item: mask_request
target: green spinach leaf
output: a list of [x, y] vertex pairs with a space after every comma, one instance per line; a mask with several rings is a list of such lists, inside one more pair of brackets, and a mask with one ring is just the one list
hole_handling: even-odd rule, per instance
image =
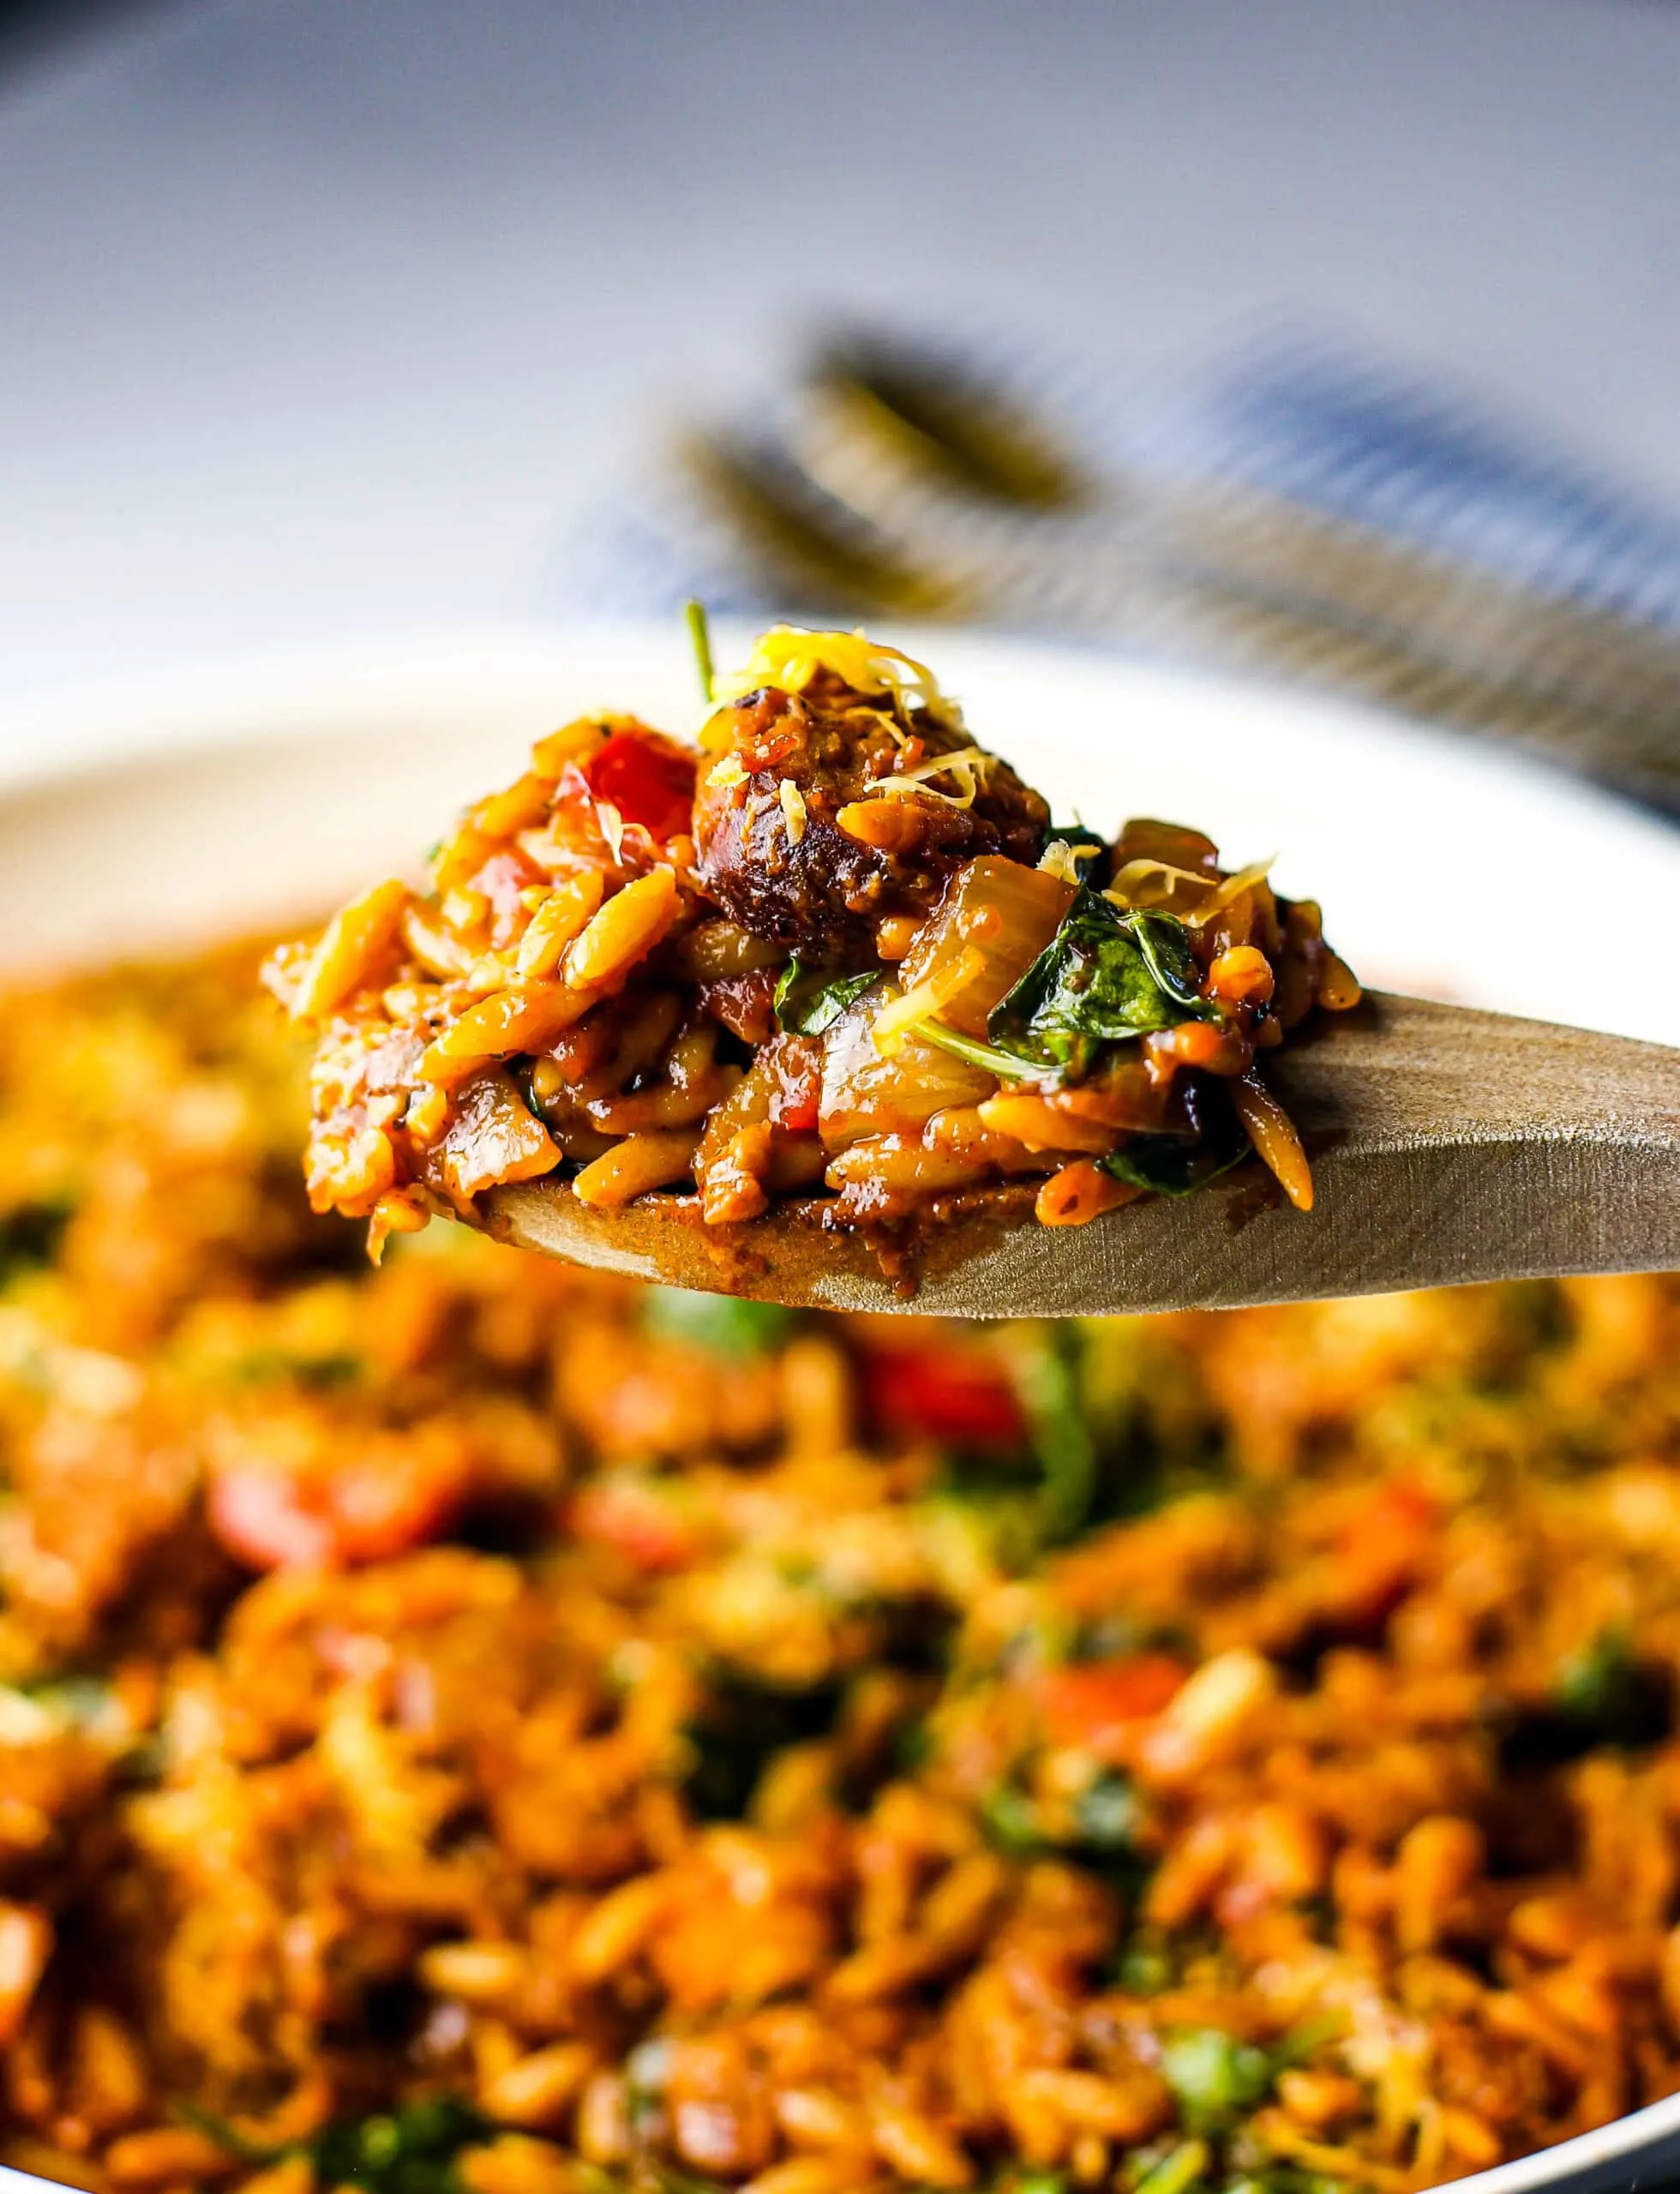
[[1176, 1025], [1186, 1019], [1212, 1017], [1218, 1010], [1198, 996], [1197, 968], [1185, 929], [1174, 917], [1158, 912], [1123, 911], [1087, 885], [1083, 885], [1053, 939], [993, 1010], [987, 1024], [992, 1043], [1045, 1069], [1080, 1076], [1090, 1071], [1104, 1046]]
[[1239, 1139], [1232, 1145], [1210, 1147], [1167, 1135], [1139, 1135], [1128, 1144], [1095, 1161], [1115, 1179], [1158, 1195], [1177, 1197], [1190, 1195], [1240, 1163], [1251, 1152], [1245, 1141]]
[[823, 1033], [879, 979], [878, 971], [835, 977], [806, 968], [796, 957], [789, 961], [775, 987], [774, 1008], [780, 1028], [785, 1032], [812, 1035]]
[[997, 1076], [1000, 1081], [1042, 1078], [1046, 1070], [1040, 1061], [989, 1045], [949, 1027], [930, 1016], [915, 1023], [915, 1033], [940, 1049]]
[[1192, 2194], [1204, 2184], [1204, 2176], [1214, 2159], [1206, 2143], [1199, 2138], [1177, 2143], [1138, 2180], [1134, 2194]]

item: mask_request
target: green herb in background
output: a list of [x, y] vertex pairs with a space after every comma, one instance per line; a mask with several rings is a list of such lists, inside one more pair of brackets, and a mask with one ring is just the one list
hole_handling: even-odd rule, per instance
[[1281, 2071], [1303, 2060], [1325, 2041], [1345, 2030], [1343, 2019], [1333, 2014], [1304, 2023], [1269, 2047], [1246, 2043], [1218, 2028], [1185, 2029], [1168, 2035], [1162, 2047], [1161, 2070], [1190, 2131], [1217, 2137], [1228, 2131], [1234, 2121], [1267, 2099]]
[[1143, 1877], [1135, 1844], [1142, 1814], [1131, 1781], [1115, 1771], [1101, 1773], [1074, 1802], [1071, 1833], [1052, 1834], [1046, 1829], [1041, 1806], [1013, 1778], [1000, 1779], [984, 1793], [978, 1809], [982, 1829], [991, 1847], [1004, 1855], [1017, 1858], [1072, 1855], [1108, 1879], [1133, 1885]]
[[1168, 2036], [1161, 2050], [1161, 2071], [1178, 2102], [1185, 2125], [1195, 2134], [1216, 2134], [1226, 2130], [1239, 2116], [1258, 2105], [1269, 2093], [1281, 2066], [1270, 2052], [1244, 2041], [1217, 2028], [1183, 2029]]
[[74, 1213], [74, 1204], [66, 1197], [27, 1201], [0, 1214], [0, 1286], [23, 1271], [45, 1268], [54, 1262], [64, 1232]]
[[329, 1352], [318, 1356], [298, 1354], [276, 1346], [246, 1350], [226, 1363], [225, 1375], [231, 1382], [255, 1385], [290, 1382], [316, 1392], [331, 1392], [357, 1383], [365, 1370], [361, 1358], [346, 1352]]
[[1108, 1853], [1131, 1851], [1135, 1846], [1142, 1818], [1136, 1792], [1129, 1778], [1116, 1771], [1105, 1770], [1081, 1791], [1073, 1807], [1080, 1850]]
[[1208, 2144], [1203, 2140], [1197, 2139], [1178, 2143], [1139, 2180], [1133, 2194], [1189, 2194], [1201, 2184], [1212, 2160]]
[[781, 1305], [663, 1286], [649, 1286], [644, 1292], [642, 1317], [645, 1330], [660, 1338], [687, 1342], [723, 1357], [749, 1358], [770, 1352], [780, 1346], [800, 1321], [800, 1312]]
[[1627, 1697], [1635, 1667], [1626, 1631], [1613, 1626], [1599, 1633], [1588, 1645], [1565, 1659], [1559, 1669], [1555, 1689], [1557, 1703], [1567, 1713], [1600, 1721], [1614, 1720]]
[[1081, 1329], [1071, 1321], [1052, 1321], [1030, 1329], [1030, 1340], [1014, 1354], [1015, 1381], [1041, 1474], [1039, 1499], [1041, 1532], [1046, 1540], [1055, 1544], [1074, 1536], [1087, 1519], [1095, 1491], [1098, 1459], [1095, 1440], [1087, 1417], [1082, 1385], [1084, 1340]]
[[1069, 2181], [1065, 2173], [1050, 2169], [1025, 2167], [1004, 2173], [993, 2183], [992, 2194], [1068, 2194]]
[[225, 2119], [187, 2104], [177, 2105], [177, 2116], [211, 2137], [240, 2161], [267, 2167], [291, 2155], [308, 2156], [322, 2188], [350, 2184], [373, 2189], [375, 2194], [459, 2194], [455, 2160], [462, 2149], [490, 2137], [496, 2128], [477, 2110], [454, 2096], [440, 2096], [407, 2105], [393, 2113], [329, 2123], [308, 2139], [267, 2149], [251, 2143]]
[[716, 1673], [702, 1702], [683, 1731], [690, 1760], [684, 1788], [693, 1811], [704, 1820], [733, 1820], [743, 1818], [757, 1783], [773, 1758], [787, 1747], [830, 1735], [843, 1702], [843, 1686], [826, 1680], [801, 1691], [761, 1682], [739, 1672]]
[[988, 1842], [1001, 1855], [1010, 1857], [1029, 1857], [1045, 1853], [1050, 1847], [1040, 1830], [1037, 1807], [1030, 1797], [1011, 1782], [999, 1782], [984, 1793], [978, 1808], [981, 1824]]
[[786, 1032], [815, 1036], [825, 1031], [849, 1006], [879, 979], [876, 970], [832, 978], [806, 968], [796, 957], [789, 961], [777, 984], [773, 1005], [779, 1026]]

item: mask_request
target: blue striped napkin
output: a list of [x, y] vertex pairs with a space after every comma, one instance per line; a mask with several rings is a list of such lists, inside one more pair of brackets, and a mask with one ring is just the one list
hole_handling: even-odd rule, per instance
[[[1038, 354], [1021, 345], [969, 334], [939, 345], [953, 363], [1041, 405], [1101, 464], [1125, 469], [1162, 487], [1237, 483], [1263, 490], [1532, 590], [1659, 627], [1680, 631], [1680, 519], [1480, 403], [1335, 342], [1299, 334], [1248, 342], [1172, 376], [1144, 377]], [[681, 483], [654, 471], [621, 493], [563, 553], [561, 577], [572, 603], [602, 613], [663, 612], [697, 592], [720, 611], [749, 613], [783, 608], [741, 560], [729, 537]], [[754, 431], [776, 433], [792, 395], [754, 407]]]

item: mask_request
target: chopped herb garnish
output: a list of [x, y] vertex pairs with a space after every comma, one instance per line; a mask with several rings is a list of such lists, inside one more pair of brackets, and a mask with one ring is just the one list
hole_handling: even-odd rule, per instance
[[313, 1391], [330, 1392], [357, 1382], [365, 1369], [361, 1358], [347, 1352], [328, 1352], [318, 1356], [299, 1355], [278, 1346], [249, 1349], [226, 1364], [226, 1375], [231, 1382], [255, 1385], [290, 1381]]
[[[1058, 1825], [1054, 1831], [1046, 1825], [1045, 1811], [1016, 1780], [1004, 1778], [989, 1787], [978, 1807], [981, 1825], [990, 1844], [1004, 1855], [1023, 1858], [1059, 1852], [1080, 1857], [1099, 1872], [1113, 1874], [1116, 1862], [1133, 1861], [1140, 1813], [1132, 1787], [1125, 1776], [1104, 1771], [1074, 1801], [1071, 1831]], [[1119, 1871], [1129, 1875], [1131, 1870], [1122, 1864]]]
[[1128, 1993], [1145, 1997], [1159, 1994], [1171, 1986], [1174, 1976], [1173, 1962], [1165, 1942], [1153, 1936], [1139, 1936], [1128, 1944], [1115, 1963], [1114, 1976], [1118, 1986]]
[[1067, 2194], [1069, 2182], [1065, 2173], [1048, 2169], [1026, 2169], [1000, 2179], [996, 2184], [995, 2194]]
[[1582, 1649], [1565, 1659], [1559, 1670], [1556, 1686], [1557, 1702], [1568, 1713], [1602, 1719], [1612, 1715], [1626, 1697], [1635, 1665], [1626, 1633], [1617, 1626], [1603, 1630]]
[[1030, 1797], [1012, 1783], [1002, 1782], [993, 1785], [983, 1796], [979, 1807], [981, 1823], [987, 1838], [996, 1850], [1007, 1856], [1023, 1857], [1040, 1853], [1049, 1848], [1039, 1825], [1038, 1808]]
[[774, 1009], [780, 1026], [784, 1032], [812, 1035], [822, 1034], [879, 979], [876, 970], [832, 978], [806, 968], [797, 958], [789, 961], [777, 983], [774, 995]]
[[758, 1782], [774, 1755], [788, 1746], [830, 1734], [843, 1702], [842, 1687], [826, 1681], [802, 1691], [762, 1682], [734, 1671], [715, 1676], [705, 1699], [683, 1731], [691, 1763], [685, 1780], [687, 1800], [698, 1817], [711, 1820], [742, 1819]]
[[704, 604], [698, 599], [691, 599], [685, 604], [684, 617], [693, 647], [704, 699], [710, 704], [715, 698], [715, 674], [707, 613]]

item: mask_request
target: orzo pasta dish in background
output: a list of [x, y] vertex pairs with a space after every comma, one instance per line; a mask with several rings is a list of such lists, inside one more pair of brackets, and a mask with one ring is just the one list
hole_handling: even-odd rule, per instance
[[295, 1177], [307, 1061], [254, 981], [255, 950], [9, 993], [0, 1095], [0, 2158], [95, 2189], [318, 2194], [350, 2179], [395, 2194], [826, 2194], [906, 2187], [1103, 2194], [1402, 2194], [1605, 2122], [1680, 2079], [1680, 1286], [1635, 1278], [1062, 1327], [847, 1321], [643, 1288], [525, 1257], [454, 1226], [397, 1241], [377, 1271], [345, 1220], [310, 1214]]

